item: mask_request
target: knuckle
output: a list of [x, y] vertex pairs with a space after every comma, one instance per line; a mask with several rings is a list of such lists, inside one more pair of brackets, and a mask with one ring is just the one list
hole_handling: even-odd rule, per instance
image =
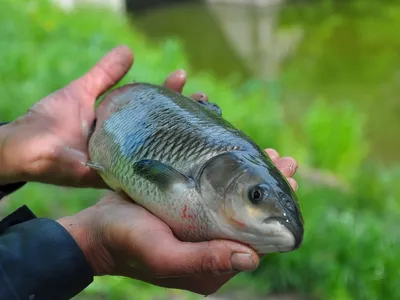
[[106, 80], [111, 84], [113, 85], [116, 84], [116, 80], [113, 75], [112, 73], [106, 66], [99, 64], [98, 67], [99, 73], [102, 74], [105, 79]]
[[297, 164], [296, 160], [292, 157], [290, 156], [284, 156], [286, 157], [282, 158], [285, 162], [286, 163], [295, 165], [293, 164]]
[[198, 271], [202, 274], [206, 274], [219, 275], [227, 273], [231, 271], [232, 271], [231, 265], [229, 261], [229, 260], [222, 259], [222, 258], [215, 254], [207, 254], [202, 257], [199, 270]]

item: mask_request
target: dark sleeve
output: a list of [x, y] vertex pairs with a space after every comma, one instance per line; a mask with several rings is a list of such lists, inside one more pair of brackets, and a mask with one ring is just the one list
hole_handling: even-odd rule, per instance
[[84, 255], [75, 241], [65, 229], [55, 221], [43, 218], [35, 218], [25, 205], [0, 223], [14, 223], [9, 219], [20, 218], [24, 215], [27, 220], [15, 225], [11, 225], [0, 234], [0, 300], [17, 300], [24, 299], [41, 300], [65, 300], [70, 299], [78, 294], [92, 282], [93, 275]]

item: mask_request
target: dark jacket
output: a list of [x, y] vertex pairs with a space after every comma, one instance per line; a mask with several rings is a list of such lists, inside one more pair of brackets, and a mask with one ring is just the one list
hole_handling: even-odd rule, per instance
[[[59, 300], [70, 299], [87, 287], [93, 281], [93, 273], [83, 253], [71, 235], [56, 221], [44, 218], [38, 218], [24, 205], [0, 221], [0, 300]], [[22, 187], [26, 183], [17, 183], [4, 186], [0, 186], [0, 199]]]

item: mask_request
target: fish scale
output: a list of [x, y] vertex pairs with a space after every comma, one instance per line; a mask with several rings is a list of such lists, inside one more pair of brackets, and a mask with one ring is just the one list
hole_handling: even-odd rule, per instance
[[[253, 240], [258, 246], [257, 226], [264, 226], [261, 220], [247, 228], [231, 213], [236, 209], [231, 204], [222, 202], [236, 172], [241, 170], [246, 177], [254, 173], [243, 185], [248, 185], [253, 181], [266, 181], [279, 189], [273, 195], [281, 195], [271, 212], [278, 215], [284, 221], [273, 221], [278, 218], [271, 215], [274, 225], [270, 228], [266, 227], [266, 238], [275, 243], [280, 239], [288, 244], [294, 244], [290, 233], [281, 229], [292, 223], [295, 229], [291, 229], [296, 235], [296, 248], [302, 235], [302, 220], [297, 202], [293, 202], [295, 196], [287, 182], [262, 149], [255, 144], [249, 137], [222, 118], [209, 105], [199, 103], [163, 87], [142, 83], [136, 83], [127, 85], [113, 91], [105, 97], [104, 102], [111, 101], [112, 109], [105, 119], [98, 118], [89, 142], [90, 166], [96, 169], [108, 185], [115, 190], [122, 190], [135, 201], [166, 222], [180, 239], [188, 241], [201, 241], [219, 238], [228, 238], [233, 239], [240, 236], [243, 242]], [[270, 203], [267, 211], [255, 211], [248, 199], [240, 200], [239, 205], [244, 205], [239, 214], [248, 214], [247, 218], [253, 218], [261, 213], [269, 215]], [[209, 161], [215, 161], [216, 170], [207, 175], [206, 167], [213, 168]], [[225, 176], [212, 178], [214, 173], [218, 173], [219, 169], [227, 170]], [[229, 197], [235, 198], [248, 197], [239, 190]], [[270, 235], [276, 230], [279, 238]], [[221, 158], [221, 165], [214, 159]], [[280, 214], [281, 210], [288, 212]], [[243, 155], [247, 158], [238, 158]], [[281, 226], [283, 222], [289, 223]], [[223, 201], [232, 200], [228, 198]]]
[[[104, 125], [105, 134], [110, 135], [110, 140], [115, 140], [117, 145], [124, 145], [122, 151], [125, 157], [135, 160], [139, 160], [145, 158], [159, 159], [160, 161], [168, 163], [173, 162], [181, 171], [185, 172], [195, 164], [198, 164], [209, 159], [209, 157], [226, 151], [229, 146], [237, 146], [237, 141], [232, 137], [228, 139], [232, 143], [216, 143], [209, 122], [206, 126], [203, 121], [199, 127], [197, 119], [192, 116], [188, 117], [187, 113], [169, 118], [168, 114], [162, 120], [158, 115], [165, 111], [160, 107], [150, 105], [146, 122], [153, 125], [143, 130], [143, 127], [138, 125], [141, 121], [143, 117], [139, 116], [139, 111], [145, 115], [147, 110], [138, 108], [145, 106], [140, 99], [127, 104], [131, 107], [124, 107], [123, 115], [119, 115], [118, 110]], [[220, 133], [217, 133], [218, 140], [227, 140]], [[180, 124], [182, 125], [171, 129], [169, 124]], [[129, 131], [129, 135], [124, 134], [125, 129]], [[229, 138], [230, 132], [225, 133]], [[163, 98], [159, 102], [164, 103]]]

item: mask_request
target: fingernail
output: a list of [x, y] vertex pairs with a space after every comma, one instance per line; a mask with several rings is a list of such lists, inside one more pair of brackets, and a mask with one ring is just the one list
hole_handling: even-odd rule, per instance
[[180, 69], [176, 71], [175, 74], [177, 77], [184, 78], [186, 77], [186, 72], [182, 69]]
[[168, 75], [167, 80], [177, 78], [184, 78], [186, 75], [185, 71], [183, 69], [180, 69], [176, 70], [172, 72]]
[[256, 269], [256, 264], [253, 259], [251, 255], [247, 253], [234, 253], [231, 257], [231, 261], [233, 269], [237, 271], [252, 271]]

